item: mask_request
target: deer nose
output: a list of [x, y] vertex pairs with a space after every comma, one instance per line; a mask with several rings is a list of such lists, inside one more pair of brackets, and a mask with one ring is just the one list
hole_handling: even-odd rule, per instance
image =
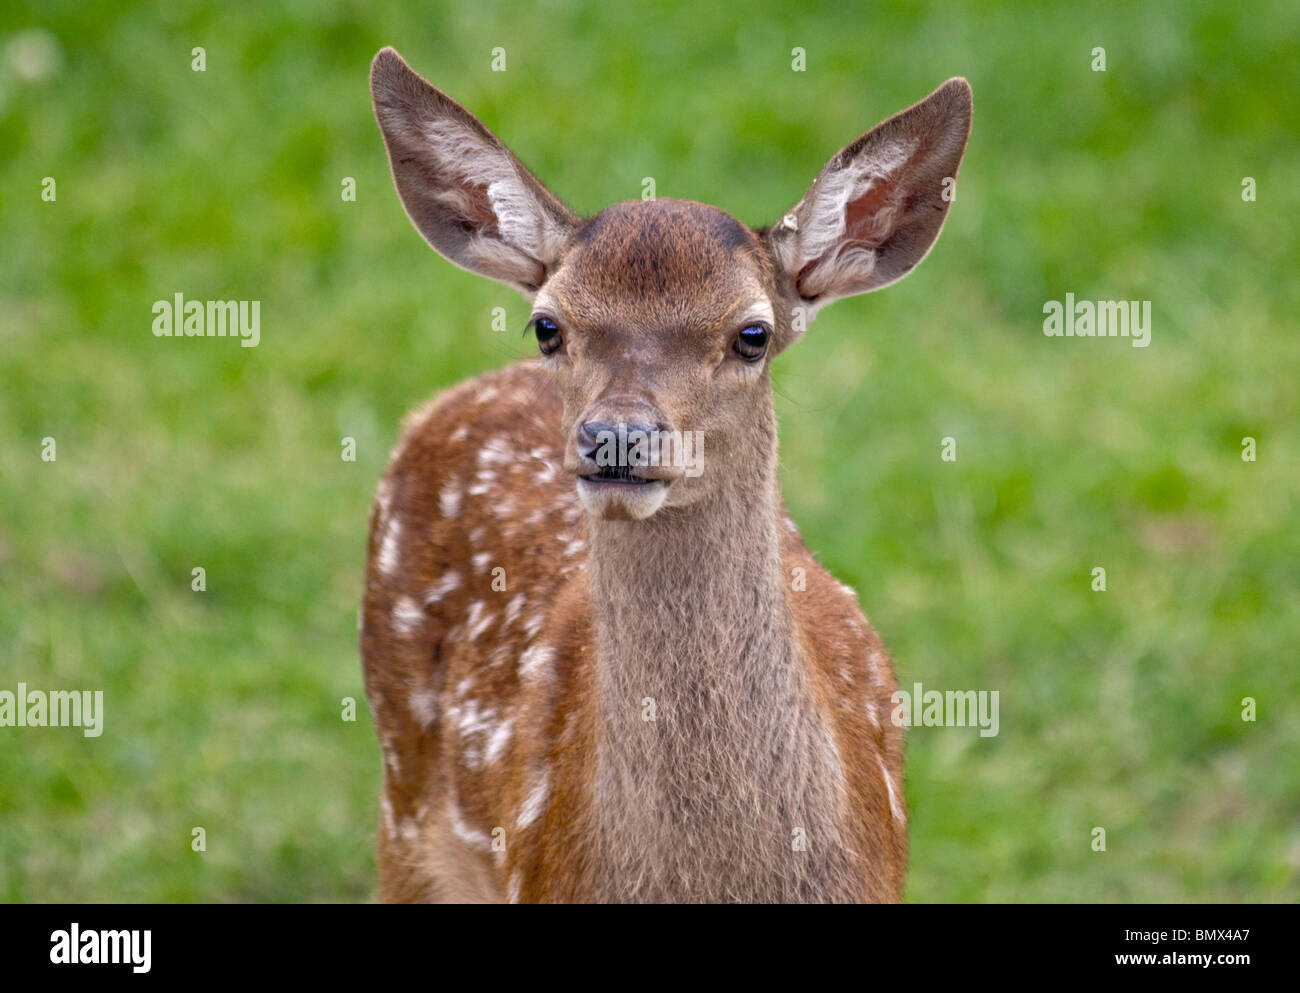
[[621, 423], [617, 425], [595, 420], [582, 423], [577, 430], [577, 446], [580, 456], [589, 459], [596, 459], [597, 453], [603, 449], [610, 465], [620, 466], [626, 458], [630, 464], [641, 464], [645, 455], [637, 459], [638, 454], [643, 453], [646, 446], [636, 444], [643, 439], [647, 442], [660, 429], [654, 425], [641, 423]]

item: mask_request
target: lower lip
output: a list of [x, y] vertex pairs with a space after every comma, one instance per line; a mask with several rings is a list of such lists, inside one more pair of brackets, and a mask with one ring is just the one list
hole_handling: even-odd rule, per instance
[[643, 520], [653, 515], [662, 507], [667, 498], [668, 482], [661, 480], [647, 480], [637, 483], [629, 481], [592, 479], [579, 477], [577, 491], [580, 500], [590, 514], [597, 518], [612, 520]]

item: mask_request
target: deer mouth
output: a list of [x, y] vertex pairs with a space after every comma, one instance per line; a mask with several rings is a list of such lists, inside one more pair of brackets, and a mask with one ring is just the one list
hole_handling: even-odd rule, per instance
[[602, 467], [591, 473], [580, 475], [581, 480], [590, 483], [606, 483], [620, 485], [645, 485], [658, 482], [662, 484], [663, 480], [652, 479], [636, 474], [631, 467], [623, 466], [608, 466]]
[[648, 467], [610, 467], [592, 467], [590, 472], [579, 472], [576, 489], [578, 497], [590, 516], [597, 519], [629, 521], [642, 520], [651, 516], [661, 508], [666, 500], [671, 481], [638, 474], [639, 472], [656, 473], [655, 469]]

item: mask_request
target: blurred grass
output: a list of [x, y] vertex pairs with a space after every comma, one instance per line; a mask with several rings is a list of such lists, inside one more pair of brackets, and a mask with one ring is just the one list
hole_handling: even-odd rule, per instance
[[[365, 86], [369, 58], [385, 43], [480, 115], [575, 209], [590, 213], [656, 179], [659, 195], [710, 201], [757, 225], [779, 216], [838, 147], [953, 74], [971, 79], [977, 112], [958, 200], [939, 246], [915, 275], [884, 293], [835, 305], [776, 367], [786, 499], [813, 549], [851, 586], [895, 653], [903, 686], [1001, 691], [1001, 735], [919, 727], [908, 734], [912, 861], [908, 898], [917, 901], [1294, 901], [1300, 898], [1300, 564], [1296, 487], [1300, 10], [1293, 2], [938, 6], [612, 4], [102, 3], [6, 4], [0, 46], [0, 688], [104, 688], [106, 732], [0, 729], [0, 900], [294, 901], [371, 899], [379, 760], [360, 681], [354, 638], [368, 504], [404, 411], [434, 390], [528, 353], [519, 336], [489, 331], [493, 306], [523, 327], [523, 298], [441, 263], [409, 228], [392, 188]], [[262, 345], [154, 338], [151, 304], [173, 295], [262, 300]], [[1082, 299], [1152, 299], [1153, 345], [1043, 337], [1041, 305], [1070, 291]], [[1258, 699], [1259, 721], [1240, 721], [1241, 697]], [[958, 462], [938, 459], [943, 436], [958, 439]], [[1244, 435], [1258, 439], [1259, 461], [1240, 461]], [[207, 829], [207, 853], [190, 852], [192, 827]], [[1108, 592], [1090, 592], [1095, 565], [1108, 569]], [[1107, 72], [1089, 71], [1093, 46], [1106, 47]], [[57, 202], [40, 201], [42, 177], [57, 178]], [[1090, 851], [1092, 827], [1107, 828], [1107, 852]], [[341, 698], [358, 699], [357, 722], [340, 720]], [[207, 569], [207, 593], [190, 592], [193, 567]], [[340, 460], [341, 437], [357, 439], [357, 462]], [[807, 49], [807, 72], [790, 71], [792, 47]], [[57, 439], [58, 462], [39, 461], [45, 436]], [[1257, 179], [1258, 202], [1241, 201], [1242, 177]], [[357, 203], [340, 200], [344, 176], [357, 178]], [[508, 72], [488, 71], [496, 46], [506, 49]], [[190, 71], [194, 45], [206, 48], [207, 72]]]

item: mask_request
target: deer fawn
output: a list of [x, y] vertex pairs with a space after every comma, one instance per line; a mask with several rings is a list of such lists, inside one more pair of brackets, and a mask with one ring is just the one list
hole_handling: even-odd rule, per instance
[[[361, 643], [366, 688], [385, 759], [377, 858], [383, 901], [640, 902], [899, 901], [907, 854], [901, 731], [891, 720], [892, 664], [848, 589], [818, 564], [783, 508], [777, 482], [777, 435], [768, 368], [824, 303], [898, 281], [929, 252], [943, 225], [971, 123], [971, 89], [959, 78], [863, 135], [832, 158], [803, 197], [775, 226], [754, 230], [709, 205], [670, 199], [615, 204], [586, 220], [569, 211], [480, 121], [384, 48], [372, 63], [371, 91], [397, 190], [416, 229], [447, 260], [524, 292], [541, 356], [449, 389], [409, 417], [371, 512]], [[645, 439], [683, 439], [698, 459], [648, 458]]]

